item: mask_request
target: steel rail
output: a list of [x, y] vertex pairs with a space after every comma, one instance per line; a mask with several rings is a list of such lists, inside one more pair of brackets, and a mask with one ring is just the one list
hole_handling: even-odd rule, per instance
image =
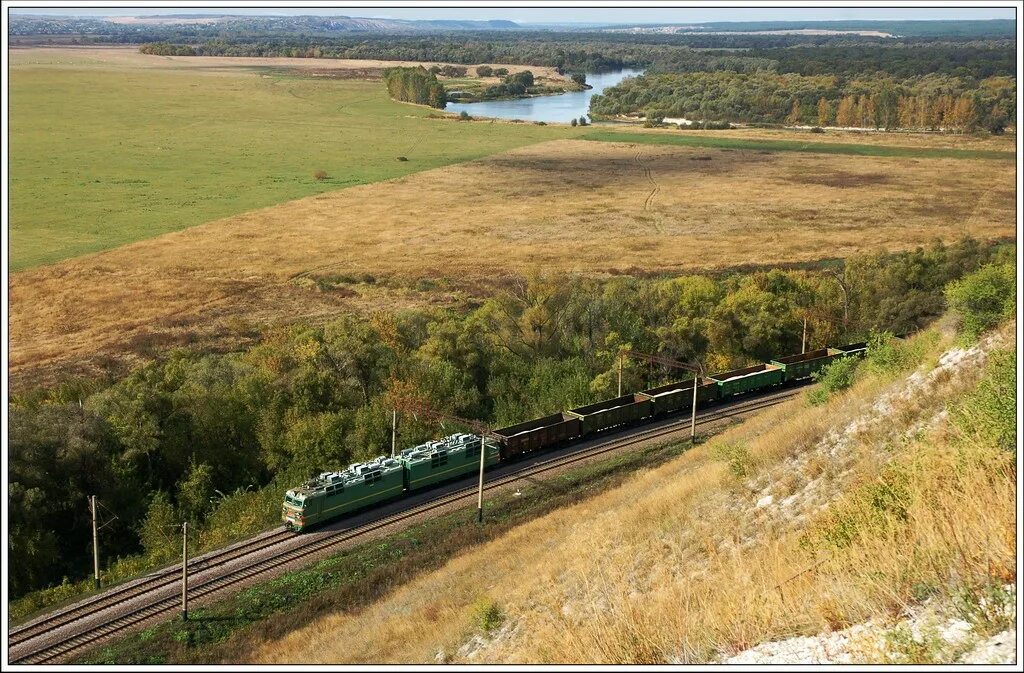
[[[145, 576], [139, 581], [130, 581], [116, 586], [107, 591], [72, 605], [67, 608], [21, 625], [10, 631], [8, 637], [9, 647], [28, 641], [43, 633], [66, 626], [95, 612], [120, 602], [126, 601], [180, 581], [181, 567], [179, 563]], [[292, 536], [286, 530], [275, 530], [271, 534], [246, 540], [242, 542], [195, 558], [188, 563], [190, 572], [204, 571], [230, 562], [247, 555], [256, 549], [261, 549]]]

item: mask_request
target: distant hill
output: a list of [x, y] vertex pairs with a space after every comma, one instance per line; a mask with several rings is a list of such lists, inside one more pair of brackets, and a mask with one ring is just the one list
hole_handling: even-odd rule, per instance
[[746, 22], [715, 22], [692, 24], [638, 24], [611, 26], [602, 29], [607, 32], [661, 33], [706, 33], [727, 32], [736, 33], [796, 31], [821, 31], [859, 33], [882, 33], [897, 37], [952, 37], [1005, 38], [1016, 36], [1015, 20], [988, 20], [940, 21], [868, 21], [858, 20], [836, 21], [768, 21]]
[[468, 20], [408, 20], [338, 16], [266, 16], [175, 14], [142, 16], [90, 17], [35, 15], [10, 15], [9, 35], [114, 35], [133, 34], [148, 30], [176, 28], [200, 33], [230, 31], [250, 33], [289, 33], [300, 32], [310, 34], [365, 33], [402, 33], [456, 31], [493, 31], [516, 30], [521, 28], [516, 22], [504, 20], [472, 21]]

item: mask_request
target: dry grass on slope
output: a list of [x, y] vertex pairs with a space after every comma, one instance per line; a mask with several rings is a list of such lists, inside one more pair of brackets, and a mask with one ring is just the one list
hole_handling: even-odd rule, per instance
[[[382, 602], [357, 613], [333, 615], [253, 652], [253, 663], [475, 662], [693, 662], [714, 660], [760, 642], [844, 627], [871, 617], [894, 615], [925, 596], [953, 592], [952, 579], [971, 587], [1012, 577], [1015, 567], [1013, 459], [969, 439], [949, 440], [944, 408], [974, 386], [982, 373], [983, 351], [954, 352], [930, 373], [871, 375], [820, 408], [799, 400], [764, 413], [663, 467], [637, 475], [622, 487], [525, 525], [480, 549], [455, 558], [442, 569], [400, 588]], [[950, 340], [933, 332], [917, 339], [907, 352], [931, 366]], [[1003, 345], [1013, 341], [1012, 326], [998, 337]], [[865, 652], [866, 662], [883, 655]]]

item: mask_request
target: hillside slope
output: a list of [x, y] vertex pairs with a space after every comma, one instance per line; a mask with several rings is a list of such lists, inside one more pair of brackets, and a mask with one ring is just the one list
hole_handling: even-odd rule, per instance
[[[832, 639], [845, 645], [835, 662], [919, 663], [1004, 660], [1015, 655], [1009, 617], [1015, 605], [1015, 325], [1010, 323], [972, 347], [958, 346], [955, 336], [935, 327], [906, 343], [888, 342], [859, 367], [853, 386], [814, 407], [803, 397], [746, 422], [667, 465], [637, 475], [618, 489], [533, 521], [407, 585], [366, 610], [323, 618], [283, 639], [254, 649], [252, 663], [477, 662], [533, 662], [688, 663], [730, 661], [816, 662]], [[806, 648], [770, 644], [798, 636], [811, 637]]]

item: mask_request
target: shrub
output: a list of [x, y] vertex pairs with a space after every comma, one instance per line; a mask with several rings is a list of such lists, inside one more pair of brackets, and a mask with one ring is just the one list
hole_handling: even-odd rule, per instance
[[495, 68], [493, 71], [493, 76], [498, 77], [503, 77], [507, 76], [509, 72], [507, 68]]
[[882, 375], [890, 375], [902, 373], [920, 365], [929, 348], [937, 342], [938, 335], [935, 331], [922, 333], [912, 340], [905, 341], [897, 338], [890, 332], [872, 332], [868, 341], [867, 356], [866, 361], [868, 369]]
[[945, 292], [950, 308], [958, 314], [964, 339], [975, 341], [981, 333], [996, 326], [1003, 319], [1012, 316], [1015, 311], [1015, 270], [1012, 264], [990, 264], [948, 285]]
[[463, 121], [467, 121], [472, 120], [472, 118], [467, 111], [463, 110], [459, 112], [459, 120]]
[[481, 65], [476, 68], [476, 74], [481, 77], [490, 77], [494, 74], [494, 70], [489, 66], [485, 65]]
[[976, 633], [983, 637], [991, 636], [1012, 627], [1014, 614], [1015, 598], [1012, 592], [1005, 589], [1000, 582], [990, 580], [979, 584], [965, 584], [955, 593], [953, 603], [958, 615], [973, 626]]
[[737, 478], [742, 478], [748, 475], [751, 471], [753, 464], [752, 456], [748, 447], [744, 444], [740, 442], [727, 442], [716, 444], [712, 449], [712, 456], [716, 459], [726, 463], [730, 472]]
[[845, 357], [831, 363], [820, 371], [813, 374], [812, 378], [818, 382], [818, 386], [808, 394], [808, 400], [813, 405], [819, 405], [827, 401], [833, 393], [847, 389], [854, 383], [860, 360], [854, 357]]
[[475, 624], [485, 633], [490, 633], [499, 628], [504, 620], [504, 615], [500, 607], [492, 600], [485, 598], [481, 598], [474, 603], [473, 608], [473, 615]]
[[731, 124], [727, 121], [706, 121], [702, 124], [702, 128], [706, 130], [727, 130], [732, 128]]
[[819, 134], [825, 133], [824, 129], [818, 126], [815, 126], [810, 129], [811, 134], [812, 133]]
[[322, 181], [327, 180], [329, 176], [327, 172], [323, 170], [316, 170], [313, 175], [314, 179], [318, 181]]

